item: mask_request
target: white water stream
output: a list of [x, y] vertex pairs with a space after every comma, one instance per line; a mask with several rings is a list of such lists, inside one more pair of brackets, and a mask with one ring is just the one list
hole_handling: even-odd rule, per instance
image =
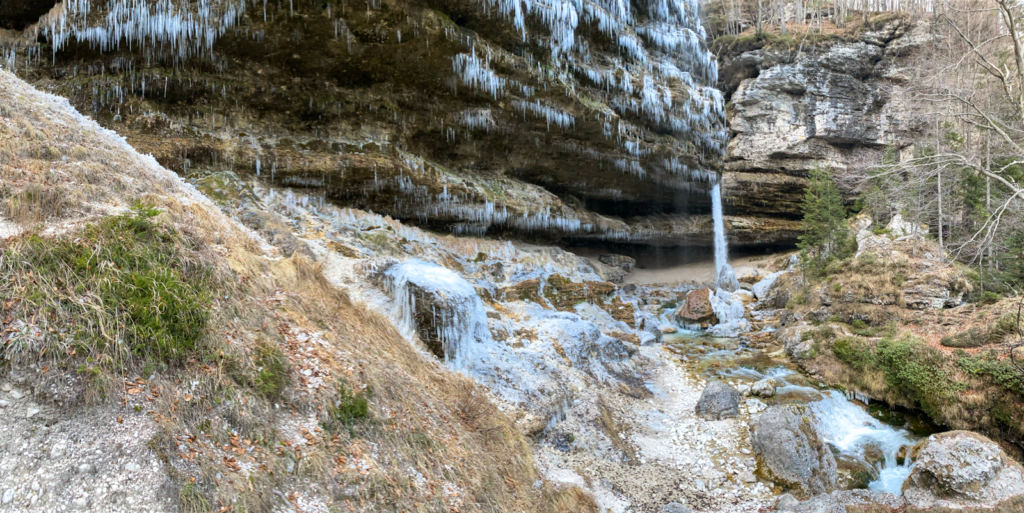
[[904, 480], [909, 476], [912, 464], [900, 465], [897, 461], [897, 453], [901, 447], [915, 444], [918, 440], [907, 431], [887, 425], [874, 418], [839, 392], [824, 391], [824, 399], [807, 404], [818, 421], [818, 430], [824, 440], [838, 449], [842, 454], [855, 457], [871, 466], [867, 453], [872, 449], [884, 455], [884, 461], [874, 464], [879, 476], [868, 485], [871, 490], [899, 494]]
[[761, 372], [745, 367], [733, 368], [721, 373], [725, 376], [751, 382], [773, 377], [780, 382], [775, 398], [806, 398], [803, 402], [813, 414], [818, 430], [824, 441], [837, 449], [842, 457], [858, 461], [866, 467], [874, 469], [875, 478], [868, 485], [871, 490], [900, 494], [903, 482], [910, 474], [912, 464], [899, 465], [896, 455], [901, 447], [914, 445], [919, 439], [906, 430], [888, 425], [871, 416], [864, 408], [849, 400], [843, 393], [831, 390], [821, 390], [796, 383], [800, 374], [779, 365]]

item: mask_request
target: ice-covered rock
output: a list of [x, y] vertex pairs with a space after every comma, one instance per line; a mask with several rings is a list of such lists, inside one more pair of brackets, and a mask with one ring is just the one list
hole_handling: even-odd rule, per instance
[[758, 470], [762, 476], [785, 486], [798, 495], [809, 496], [830, 492], [836, 488], [837, 470], [834, 456], [819, 434], [813, 420], [809, 416], [799, 413], [789, 406], [775, 405], [764, 411], [751, 429], [751, 442], [759, 463]]
[[779, 278], [788, 271], [777, 271], [779, 272], [772, 273], [766, 276], [753, 285], [752, 290], [755, 297], [759, 300], [766, 298]]
[[728, 292], [735, 292], [741, 287], [732, 267], [727, 264], [723, 265], [716, 278], [716, 287], [721, 290], [724, 290]]
[[738, 295], [719, 289], [708, 298], [718, 321], [711, 329], [711, 334], [717, 337], [730, 338], [750, 330], [750, 323], [745, 319], [746, 311], [743, 300]]
[[462, 367], [474, 345], [487, 343], [491, 340], [484, 306], [473, 286], [455, 272], [440, 266], [420, 260], [415, 259], [387, 267], [381, 274], [382, 281], [394, 300], [396, 324], [408, 333], [417, 333], [420, 339], [433, 354], [456, 367]]
[[986, 511], [1020, 511], [1024, 504], [1024, 468], [1008, 457], [996, 443], [981, 435], [966, 431], [952, 431], [931, 436], [918, 444], [913, 450], [917, 455], [913, 470], [903, 485], [902, 492], [909, 506], [919, 509]]

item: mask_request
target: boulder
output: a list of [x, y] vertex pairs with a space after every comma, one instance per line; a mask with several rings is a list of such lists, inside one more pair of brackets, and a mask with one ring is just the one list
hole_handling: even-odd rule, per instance
[[799, 359], [809, 357], [813, 352], [813, 340], [804, 340], [804, 334], [813, 330], [814, 326], [806, 322], [800, 322], [797, 324], [788, 326], [782, 329], [777, 332], [777, 337], [779, 341], [784, 347], [786, 354], [794, 358]]
[[767, 398], [775, 395], [777, 389], [780, 385], [779, 380], [772, 378], [766, 378], [761, 380], [760, 380], [751, 385], [750, 391], [750, 395]]
[[911, 452], [916, 454], [916, 461], [912, 472], [903, 485], [902, 491], [909, 507], [917, 509], [939, 509], [981, 511], [1024, 511], [1024, 468], [1008, 457], [996, 443], [981, 435], [965, 431], [952, 431], [934, 435], [920, 442]]
[[802, 414], [800, 409], [788, 406], [776, 405], [770, 407], [762, 413], [756, 424], [751, 427], [751, 441], [758, 460], [758, 471], [763, 477], [784, 486], [797, 496], [811, 496], [835, 490], [837, 478], [836, 462], [831, 451], [821, 438], [810, 416]]
[[887, 232], [892, 238], [897, 239], [908, 236], [915, 235], [922, 236], [928, 234], [928, 225], [922, 224], [918, 226], [915, 234], [914, 223], [904, 219], [900, 213], [895, 214], [886, 227]]
[[632, 271], [636, 263], [635, 259], [627, 256], [615, 254], [603, 254], [598, 257], [598, 260], [602, 263], [609, 266], [619, 268], [628, 273]]
[[677, 310], [676, 315], [680, 321], [686, 324], [698, 324], [703, 325], [714, 324], [718, 322], [713, 309], [710, 299], [711, 291], [708, 289], [698, 289], [688, 292], [685, 298], [683, 305]]
[[696, 406], [696, 414], [707, 420], [720, 420], [737, 416], [740, 398], [740, 393], [728, 384], [720, 381], [710, 381], [703, 390]]

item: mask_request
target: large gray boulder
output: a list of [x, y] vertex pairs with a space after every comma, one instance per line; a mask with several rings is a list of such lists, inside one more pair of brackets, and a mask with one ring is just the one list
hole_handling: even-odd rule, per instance
[[707, 420], [721, 420], [725, 418], [736, 417], [738, 413], [740, 394], [737, 390], [725, 383], [720, 381], [712, 381], [707, 384], [702, 393], [696, 406], [696, 414], [701, 417]]
[[810, 416], [803, 414], [801, 409], [788, 406], [777, 405], [769, 408], [762, 413], [756, 424], [751, 427], [752, 445], [757, 456], [759, 473], [764, 477], [786, 487], [796, 496], [805, 497], [829, 492], [836, 489], [837, 473], [836, 463], [831, 451], [821, 438]]
[[953, 431], [931, 436], [917, 445], [912, 452], [917, 454], [914, 469], [903, 485], [902, 491], [909, 507], [917, 509], [940, 509], [982, 511], [1024, 511], [1024, 468], [1006, 455], [997, 444], [982, 435], [965, 431]]

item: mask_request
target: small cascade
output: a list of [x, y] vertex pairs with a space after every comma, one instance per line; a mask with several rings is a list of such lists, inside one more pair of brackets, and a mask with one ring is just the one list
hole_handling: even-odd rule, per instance
[[884, 461], [878, 469], [878, 478], [869, 484], [870, 489], [878, 491], [899, 494], [903, 482], [910, 473], [912, 464], [908, 461], [903, 466], [898, 463], [897, 454], [901, 447], [914, 445], [917, 441], [909, 432], [886, 425], [873, 417], [861, 408], [847, 399], [844, 394], [833, 391], [824, 391], [824, 399], [808, 404], [816, 419], [819, 432], [826, 442], [834, 446], [843, 454], [855, 457], [868, 463], [867, 452], [869, 448], [874, 448], [884, 455]]

